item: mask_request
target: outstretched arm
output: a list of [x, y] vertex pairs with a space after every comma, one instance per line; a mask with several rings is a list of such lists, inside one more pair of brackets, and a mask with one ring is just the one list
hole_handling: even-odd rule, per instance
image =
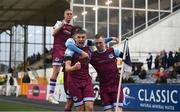
[[119, 38], [117, 37], [108, 37], [110, 38], [105, 38], [105, 42], [107, 45], [107, 43], [112, 41], [117, 44], [119, 43]]
[[[115, 43], [119, 43], [119, 41], [118, 37], [108, 37], [104, 39], [106, 44], [109, 42], [114, 41]], [[87, 40], [87, 44], [88, 46], [92, 46], [95, 45], [95, 41], [93, 40]]]

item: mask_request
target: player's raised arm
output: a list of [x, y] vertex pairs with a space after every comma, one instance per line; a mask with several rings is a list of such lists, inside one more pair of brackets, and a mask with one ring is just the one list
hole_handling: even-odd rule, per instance
[[[105, 38], [104, 39], [104, 40], [106, 44], [112, 41], [113, 42], [117, 43], [115, 44], [119, 43], [119, 38], [117, 37], [107, 37]], [[92, 46], [95, 45], [95, 41], [93, 40], [87, 40], [87, 44], [88, 46]], [[95, 36], [100, 36], [104, 37], [104, 35], [102, 34], [98, 34]]]
[[54, 36], [59, 33], [60, 29], [62, 28], [62, 25], [63, 27], [65, 23], [64, 19], [61, 23], [61, 21], [57, 21], [53, 28], [53, 36]]

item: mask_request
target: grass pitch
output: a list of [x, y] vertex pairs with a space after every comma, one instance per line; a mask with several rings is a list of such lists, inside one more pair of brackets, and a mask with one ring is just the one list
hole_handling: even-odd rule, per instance
[[28, 111], [36, 111], [34, 112], [39, 111], [43, 111], [41, 112], [46, 111], [50, 111], [50, 110], [36, 106], [34, 106], [26, 104], [17, 103], [2, 101], [0, 101], [0, 111], [25, 111], [23, 112]]

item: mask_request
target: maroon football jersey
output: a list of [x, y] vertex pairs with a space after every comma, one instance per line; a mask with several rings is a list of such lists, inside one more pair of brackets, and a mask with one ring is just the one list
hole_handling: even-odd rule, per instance
[[65, 52], [65, 47], [66, 49], [65, 44], [66, 40], [71, 37], [71, 35], [72, 25], [70, 24], [66, 24], [62, 26], [63, 27], [59, 29], [61, 30], [54, 36], [54, 42], [53, 46], [58, 46], [56, 45], [60, 46], [59, 45], [64, 49]]
[[53, 62], [58, 62], [59, 60], [63, 60], [65, 51], [66, 50], [65, 43], [67, 39], [71, 37], [71, 35], [72, 25], [68, 24], [65, 24], [60, 30], [54, 37], [54, 41], [53, 48], [51, 53], [52, 53]]
[[[86, 80], [90, 78], [89, 71], [89, 58], [80, 58], [80, 56], [79, 58], [80, 54], [75, 52], [74, 53], [71, 60], [72, 61], [72, 65], [73, 65], [77, 62], [80, 62], [81, 64], [81, 69], [79, 70], [77, 70], [70, 72], [70, 77], [74, 79], [77, 79]], [[83, 48], [82, 49], [82, 50], [88, 53], [89, 53], [90, 50], [89, 47], [85, 47]]]
[[91, 59], [91, 63], [93, 67], [94, 67], [97, 72], [100, 83], [100, 86], [110, 85], [112, 84], [116, 84], [118, 83], [119, 75], [118, 77], [119, 72], [116, 64], [116, 59], [115, 54], [113, 48], [110, 48], [108, 49], [104, 52], [99, 53], [99, 52], [96, 51], [92, 53]]

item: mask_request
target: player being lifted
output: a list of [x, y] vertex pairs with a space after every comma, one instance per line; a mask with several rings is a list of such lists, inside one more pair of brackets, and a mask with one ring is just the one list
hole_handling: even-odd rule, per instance
[[[57, 21], [57, 22], [53, 28], [53, 32], [54, 40], [52, 52], [52, 59], [53, 71], [52, 76], [51, 76], [49, 85], [50, 85], [49, 93], [49, 97], [48, 98], [49, 102], [57, 104], [59, 103], [55, 98], [53, 94], [54, 94], [54, 92], [56, 84], [56, 80], [62, 65], [63, 64], [64, 54], [66, 48], [65, 43], [67, 39], [71, 37], [71, 34], [72, 26], [70, 22], [72, 18], [73, 15], [71, 10], [70, 9], [66, 9], [64, 12], [64, 18], [61, 23], [61, 21]], [[76, 46], [73, 47], [75, 51], [82, 55], [82, 57], [87, 57], [88, 55], [87, 53], [80, 51], [74, 48], [76, 48]]]

